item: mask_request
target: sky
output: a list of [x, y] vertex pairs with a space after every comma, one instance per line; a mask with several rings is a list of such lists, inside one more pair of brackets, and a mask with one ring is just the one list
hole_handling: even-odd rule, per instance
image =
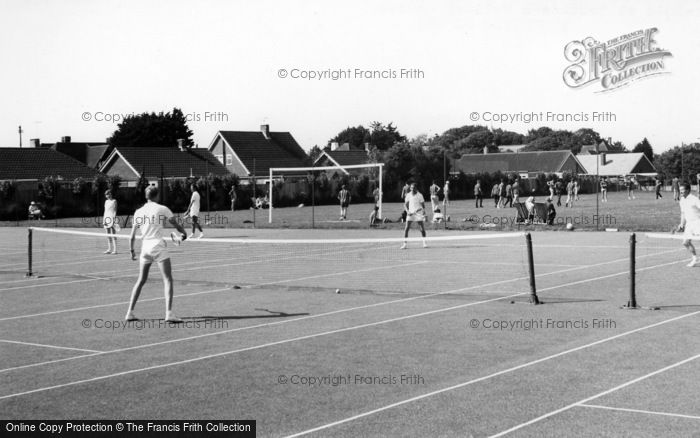
[[[697, 80], [700, 63], [700, 3], [688, 1], [450, 1], [300, 1], [290, 0], [236, 1], [224, 0], [186, 1], [4, 0], [0, 5], [0, 54], [3, 66], [0, 78], [0, 147], [16, 147], [19, 143], [18, 126], [22, 125], [24, 146], [34, 137], [48, 144], [68, 135], [75, 141], [100, 142], [110, 136], [124, 115], [180, 109], [189, 116], [195, 144], [207, 148], [218, 130], [256, 131], [264, 123], [273, 131], [290, 131], [304, 149], [324, 145], [345, 127], [392, 122], [406, 137], [440, 134], [449, 128], [477, 124], [524, 133], [542, 126], [573, 131], [586, 126], [631, 148], [646, 136], [657, 153], [682, 143], [700, 141], [700, 93]], [[657, 73], [605, 93], [600, 81], [572, 89], [563, 80], [564, 70], [572, 64], [565, 56], [566, 45], [590, 37], [601, 43], [653, 27], [654, 47], [669, 52]]]

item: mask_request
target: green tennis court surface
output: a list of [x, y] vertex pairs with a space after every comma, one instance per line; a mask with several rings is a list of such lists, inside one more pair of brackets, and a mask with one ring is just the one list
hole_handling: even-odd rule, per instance
[[[172, 326], [163, 322], [164, 309], [161, 277], [155, 267], [134, 312], [143, 320], [125, 327], [122, 321], [137, 272], [137, 264], [128, 258], [126, 240], [119, 240], [119, 255], [103, 255], [107, 239], [33, 232], [33, 277], [27, 279], [27, 236], [24, 228], [1, 229], [0, 284], [0, 411], [5, 419], [255, 419], [259, 436], [520, 436], [693, 436], [700, 428], [700, 382], [700, 297], [696, 283], [700, 268], [686, 268], [689, 257], [678, 241], [637, 236], [636, 275], [638, 305], [660, 310], [622, 310], [629, 298], [629, 233], [532, 233], [536, 279], [541, 306], [530, 306], [527, 255], [524, 236], [431, 242], [425, 250], [415, 241], [404, 252], [392, 241], [306, 244], [248, 244], [193, 242], [170, 248], [175, 278], [175, 311], [186, 323]], [[397, 230], [209, 230], [206, 238], [279, 239], [397, 238]], [[430, 236], [465, 236], [467, 232], [429, 231]]]

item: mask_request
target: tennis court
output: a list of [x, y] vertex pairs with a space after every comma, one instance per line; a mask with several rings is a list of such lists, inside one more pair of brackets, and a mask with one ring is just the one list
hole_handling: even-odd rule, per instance
[[211, 240], [170, 247], [175, 280], [175, 311], [186, 323], [174, 325], [165, 324], [162, 283], [155, 267], [134, 312], [142, 319], [125, 327], [123, 320], [138, 264], [129, 259], [126, 240], [119, 240], [119, 255], [105, 255], [106, 239], [33, 230], [32, 277], [27, 278], [27, 230], [0, 229], [3, 251], [0, 257], [0, 409], [6, 419], [171, 419], [196, 418], [256, 420], [258, 436], [697, 436], [700, 429], [700, 336], [700, 297], [697, 285], [698, 268], [685, 268], [689, 257], [679, 241], [636, 236], [636, 298], [639, 305], [659, 310], [621, 310], [630, 298], [630, 233], [532, 232], [536, 284], [541, 306], [529, 305], [530, 284], [525, 236], [517, 233], [430, 231], [428, 235], [451, 239], [409, 242], [408, 250], [400, 251], [396, 230], [337, 230], [211, 229], [206, 234]]

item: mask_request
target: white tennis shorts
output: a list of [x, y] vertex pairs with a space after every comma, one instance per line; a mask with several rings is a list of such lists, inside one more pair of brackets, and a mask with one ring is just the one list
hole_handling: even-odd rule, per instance
[[161, 262], [169, 259], [169, 254], [166, 242], [161, 239], [143, 239], [140, 258], [141, 262], [146, 263]]
[[408, 222], [424, 222], [425, 218], [424, 214], [421, 212], [422, 213], [408, 214], [406, 220]]
[[700, 221], [690, 221], [686, 222], [684, 230], [684, 237], [688, 238], [688, 239], [692, 238], [699, 239], [700, 237]]

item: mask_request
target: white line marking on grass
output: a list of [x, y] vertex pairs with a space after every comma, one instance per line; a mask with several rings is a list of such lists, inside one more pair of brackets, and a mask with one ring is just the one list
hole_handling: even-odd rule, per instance
[[16, 341], [12, 340], [0, 339], [0, 343], [7, 343], [25, 345], [39, 347], [50, 348], [55, 349], [70, 350], [87, 352], [94, 353], [104, 353], [101, 351], [93, 350], [77, 348], [57, 346], [53, 345], [35, 343]]
[[682, 418], [691, 419], [695, 419], [700, 420], [700, 416], [696, 416], [681, 414], [652, 411], [634, 409], [624, 408], [619, 408], [606, 406], [586, 404], [580, 404], [579, 407], [584, 407], [600, 409], [626, 412], [648, 414], [666, 416]]
[[[548, 413], [516, 426], [491, 436], [491, 438], [496, 438], [510, 433], [540, 421], [568, 410], [574, 407], [582, 406], [588, 402], [621, 389], [639, 382], [646, 379], [662, 373], [697, 359], [700, 358], [700, 354], [691, 357], [629, 381], [617, 386], [597, 394]], [[688, 316], [700, 313], [700, 312], [696, 312], [684, 316]]]
[[[378, 413], [390, 409], [464, 387], [515, 371], [581, 350], [641, 331], [688, 317], [695, 315], [700, 314], [700, 311], [683, 315], [626, 332], [607, 338], [603, 339], [542, 358], [519, 365], [465, 382], [404, 400], [334, 422], [287, 436], [287, 438], [298, 437], [330, 428]], [[515, 430], [533, 422], [533, 421], [500, 433], [492, 437], [497, 437]], [[581, 401], [571, 405], [567, 409], [606, 394], [602, 393], [598, 395]], [[691, 358], [691, 360], [700, 356], [700, 355]], [[545, 418], [545, 415], [536, 420]], [[619, 389], [623, 386], [621, 386], [615, 389]]]

